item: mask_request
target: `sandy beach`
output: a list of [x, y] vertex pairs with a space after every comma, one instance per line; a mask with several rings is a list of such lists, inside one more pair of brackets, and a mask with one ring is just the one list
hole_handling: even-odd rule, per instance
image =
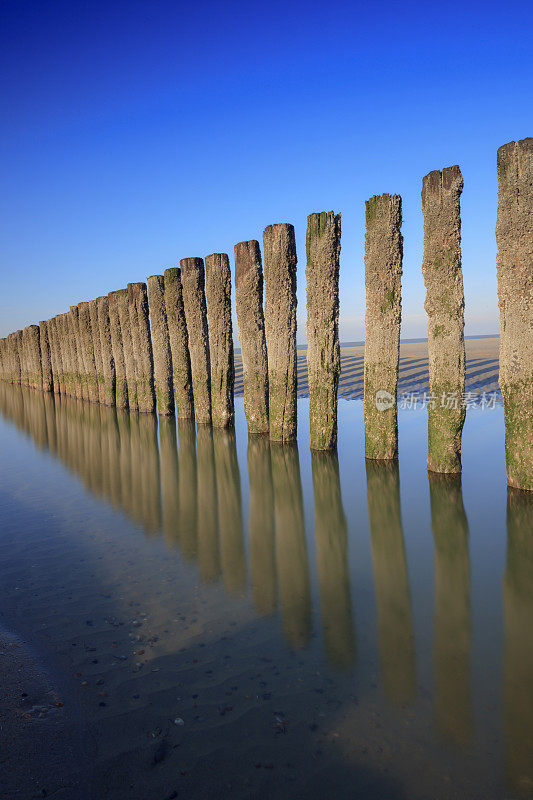
[[[479, 393], [498, 391], [499, 337], [466, 339], [466, 390]], [[427, 342], [401, 342], [400, 349], [399, 393], [421, 392], [429, 392], [428, 355]], [[339, 397], [347, 399], [363, 399], [364, 345], [341, 345], [341, 374], [339, 384]], [[298, 349], [298, 397], [308, 397], [308, 392], [306, 356], [306, 349]], [[242, 364], [240, 353], [236, 352], [235, 357], [236, 380], [235, 389], [237, 395], [243, 395]]]

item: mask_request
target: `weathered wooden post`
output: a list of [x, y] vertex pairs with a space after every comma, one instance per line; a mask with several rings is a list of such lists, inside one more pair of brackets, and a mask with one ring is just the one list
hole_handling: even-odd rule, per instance
[[269, 430], [268, 401], [268, 366], [263, 307], [263, 278], [261, 256], [259, 244], [256, 240], [252, 240], [235, 244], [235, 272], [236, 308], [243, 365], [244, 391], [244, 404], [249, 434], [267, 434]]
[[292, 442], [296, 438], [297, 426], [297, 409], [296, 312], [296, 269], [297, 259], [294, 227], [286, 223], [267, 226], [263, 234], [264, 270], [264, 311], [266, 340], [268, 359], [269, 420], [271, 441]]
[[82, 362], [87, 389], [87, 399], [91, 402], [99, 402], [99, 392], [97, 382], [97, 377], [95, 356], [89, 306], [89, 302], [82, 302], [78, 304], [79, 326], [80, 333]]
[[462, 745], [469, 743], [472, 734], [471, 677], [470, 661], [472, 628], [471, 623], [470, 592], [469, 531], [462, 497], [461, 476], [441, 474], [429, 472], [429, 481], [432, 531], [434, 540], [435, 566], [435, 622], [434, 629], [435, 695], [435, 714], [438, 726], [443, 734], [456, 743]]
[[136, 375], [136, 369], [132, 337], [130, 318], [130, 313], [127, 289], [122, 289], [111, 293], [115, 296], [119, 319], [124, 358], [124, 362], [127, 386], [128, 406], [130, 411], [138, 411]]
[[150, 334], [148, 300], [146, 283], [128, 283], [128, 298], [130, 314], [130, 321], [134, 355], [136, 376], [138, 411], [150, 413], [155, 411], [154, 371], [153, 362], [152, 344]]
[[6, 376], [7, 380], [11, 383], [15, 383], [14, 368], [14, 353], [13, 332], [6, 337], [6, 343], [5, 347], [6, 353]]
[[204, 259], [193, 257], [180, 260], [184, 310], [187, 327], [194, 399], [194, 404], [197, 424], [211, 424], [211, 390], [209, 340], [205, 291]]
[[47, 392], [51, 392], [53, 387], [53, 383], [51, 361], [51, 352], [50, 339], [48, 331], [48, 322], [44, 320], [39, 322], [39, 337], [42, 375], [42, 389]]
[[56, 362], [57, 372], [57, 379], [59, 390], [59, 394], [65, 396], [67, 389], [65, 382], [65, 375], [64, 356], [63, 351], [64, 347], [63, 336], [63, 322], [62, 315], [56, 315], [52, 321], [53, 336], [55, 345]]
[[111, 326], [109, 310], [109, 301], [107, 296], [101, 296], [97, 298], [97, 323], [100, 345], [100, 351], [102, 363], [102, 376], [104, 389], [103, 402], [106, 406], [111, 406], [115, 405], [115, 370], [112, 345], [111, 332]]
[[508, 485], [533, 492], [533, 220], [533, 137], [516, 142], [511, 142], [499, 148], [497, 156], [499, 195], [496, 235], [498, 250], [497, 263], [498, 290], [500, 314], [500, 363], [499, 382], [504, 401], [505, 423], [505, 442]]
[[13, 336], [14, 350], [15, 383], [18, 383], [22, 385], [22, 362], [23, 356], [22, 352], [23, 348], [22, 335], [22, 331], [15, 331]]
[[226, 428], [234, 425], [234, 362], [231, 305], [231, 275], [228, 256], [224, 253], [216, 253], [205, 257], [206, 296], [208, 316], [209, 346], [211, 373], [211, 396], [212, 422], [214, 427]]
[[465, 415], [463, 400], [465, 384], [464, 307], [464, 298], [461, 261], [461, 234], [460, 197], [463, 187], [463, 180], [459, 166], [452, 166], [440, 171], [436, 170], [423, 177], [422, 206], [424, 217], [424, 251], [422, 267], [426, 289], [425, 309], [428, 316], [428, 342], [430, 397], [428, 405], [428, 469], [435, 472], [456, 473], [461, 472], [461, 438]]
[[103, 372], [103, 362], [100, 338], [100, 334], [98, 318], [98, 302], [96, 298], [88, 302], [89, 315], [94, 357], [96, 376], [96, 386], [97, 400], [101, 405], [105, 404], [105, 384]]
[[174, 409], [172, 378], [172, 362], [165, 304], [164, 287], [164, 279], [162, 275], [153, 275], [148, 278], [148, 297], [150, 312], [150, 320], [152, 339], [155, 385], [158, 413], [164, 416], [172, 414]]
[[21, 333], [20, 347], [19, 351], [20, 355], [20, 382], [22, 386], [29, 386], [29, 360], [28, 333], [27, 328], [24, 328]]
[[364, 371], [365, 457], [373, 459], [395, 459], [398, 453], [397, 407], [401, 312], [401, 279], [402, 273], [403, 239], [401, 232], [402, 216], [402, 201], [399, 195], [382, 194], [369, 199], [366, 203], [365, 269], [366, 301]]
[[9, 337], [9, 335], [2, 340], [2, 378], [7, 382], [11, 382], [11, 353], [10, 351], [11, 347]]
[[339, 261], [341, 242], [341, 215], [331, 211], [309, 214], [306, 240], [307, 262], [306, 274], [307, 286], [307, 358], [310, 401], [310, 449], [325, 450], [335, 448], [337, 440], [337, 394], [340, 371], [340, 349], [338, 325], [339, 319]]
[[58, 353], [58, 347], [55, 323], [55, 318], [52, 318], [47, 321], [47, 331], [50, 350], [50, 359], [52, 379], [52, 389], [54, 394], [60, 394], [60, 388], [59, 373], [60, 371]]
[[30, 347], [28, 326], [22, 330], [20, 354], [21, 368], [21, 385], [29, 387], [30, 383]]
[[79, 308], [75, 305], [71, 305], [64, 322], [65, 324], [64, 336], [66, 361], [66, 369], [65, 378], [68, 395], [77, 397], [79, 399], [88, 399], [88, 392], [87, 385], [82, 358], [82, 347], [80, 335], [79, 320]]
[[22, 330], [18, 330], [13, 335], [14, 373], [14, 382], [18, 384], [22, 384], [22, 358], [23, 338], [23, 334]]
[[38, 325], [31, 325], [25, 329], [27, 332], [27, 338], [28, 380], [27, 385], [35, 389], [42, 389], [42, 372], [41, 361], [40, 338], [40, 331]]
[[119, 296], [117, 291], [113, 291], [107, 296], [109, 316], [111, 347], [113, 358], [115, 377], [115, 404], [118, 409], [124, 409], [128, 407], [128, 388], [122, 332], [120, 321], [119, 306]]
[[194, 408], [191, 371], [187, 329], [185, 317], [181, 279], [181, 272], [179, 268], [167, 268], [164, 274], [165, 305], [172, 360], [172, 376], [177, 419], [194, 419]]
[[315, 509], [315, 536], [322, 617], [325, 647], [328, 658], [335, 668], [347, 669], [353, 665], [356, 653], [356, 642], [352, 609], [348, 552], [348, 529], [343, 507], [340, 482], [338, 456], [336, 452], [327, 452], [314, 451], [311, 455]]

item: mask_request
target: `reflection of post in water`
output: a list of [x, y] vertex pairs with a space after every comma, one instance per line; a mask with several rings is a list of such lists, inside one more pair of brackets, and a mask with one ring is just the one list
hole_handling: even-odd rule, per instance
[[122, 490], [120, 456], [120, 438], [118, 422], [118, 413], [114, 406], [106, 407], [106, 423], [105, 434], [107, 441], [108, 465], [109, 486], [108, 489], [110, 501], [115, 509], [122, 509]]
[[336, 451], [311, 451], [315, 508], [315, 535], [322, 619], [326, 652], [329, 660], [334, 666], [343, 669], [351, 666], [355, 659], [356, 645], [352, 613], [348, 559], [347, 525], [342, 502], [339, 474], [338, 457]]
[[47, 446], [50, 453], [55, 455], [57, 447], [56, 439], [57, 437], [56, 430], [56, 414], [54, 397], [53, 393], [48, 394], [46, 392], [43, 397], [47, 434]]
[[179, 539], [183, 556], [188, 559], [196, 559], [197, 551], [197, 473], [196, 450], [196, 430], [194, 420], [178, 419], [179, 451], [179, 510], [178, 525]]
[[130, 496], [130, 513], [135, 522], [142, 526], [143, 523], [142, 480], [143, 476], [142, 461], [139, 421], [139, 414], [136, 412], [131, 412], [129, 418], [130, 462], [131, 479]]
[[463, 505], [460, 475], [428, 472], [429, 479], [432, 526], [435, 548], [435, 646], [436, 715], [438, 727], [448, 738], [460, 744], [470, 741], [472, 730], [470, 686], [471, 615], [470, 606], [470, 573], [467, 519]]
[[86, 406], [86, 411], [87, 419], [85, 427], [87, 435], [86, 445], [87, 444], [86, 454], [87, 456], [87, 477], [90, 489], [95, 496], [100, 496], [103, 492], [104, 479], [102, 449], [102, 434], [100, 408], [99, 404], [96, 403], [90, 406]]
[[212, 427], [204, 425], [199, 425], [197, 431], [197, 520], [198, 542], [198, 564], [201, 578], [205, 581], [214, 581], [220, 576], [220, 560], [218, 534], [217, 505], [217, 492]]
[[243, 535], [240, 476], [237, 457], [235, 433], [233, 429], [213, 429], [213, 435], [217, 491], [219, 533], [222, 571], [225, 585], [229, 592], [238, 592], [244, 590], [246, 583], [246, 564]]
[[260, 614], [268, 615], [274, 613], [277, 600], [277, 585], [275, 555], [274, 520], [274, 508], [270, 445], [267, 436], [249, 436], [247, 457], [248, 463], [250, 500], [249, 527], [251, 577], [254, 606]]
[[[161, 515], [161, 491], [159, 461], [158, 432], [158, 418], [154, 412], [138, 415], [138, 421], [140, 436], [141, 475], [142, 497], [142, 515], [144, 528], [147, 533], [157, 533], [161, 531], [162, 522]], [[148, 393], [144, 399], [148, 404]]]
[[118, 437], [119, 441], [119, 464], [120, 486], [121, 505], [125, 513], [129, 516], [133, 516], [132, 489], [133, 483], [132, 468], [131, 421], [133, 414], [121, 408], [116, 408]]
[[385, 692], [392, 702], [402, 704], [412, 702], [415, 694], [415, 658], [411, 603], [408, 579], [407, 564], [401, 519], [398, 463], [394, 461], [380, 461], [366, 460], [367, 496], [378, 619], [378, 632], [381, 667]]
[[[102, 404], [97, 406], [100, 414], [100, 430], [101, 446], [102, 468], [102, 492], [107, 501], [111, 502], [112, 496], [110, 466], [110, 442], [108, 433], [108, 429], [112, 422], [112, 415], [109, 413], [111, 408]], [[102, 381], [102, 392], [104, 392], [104, 385]]]
[[161, 486], [164, 535], [167, 546], [174, 547], [179, 544], [179, 533], [178, 529], [179, 517], [179, 482], [178, 447], [175, 416], [161, 416], [159, 420], [160, 454]]
[[274, 444], [271, 449], [276, 534], [275, 535], [277, 572], [284, 633], [292, 647], [302, 647], [308, 643], [311, 633], [311, 606], [310, 585], [301, 482], [297, 444], [280, 445]]
[[520, 797], [533, 798], [533, 572], [533, 493], [508, 488], [507, 503], [507, 560], [504, 584], [505, 649], [504, 658], [504, 687], [506, 772], [511, 788]]

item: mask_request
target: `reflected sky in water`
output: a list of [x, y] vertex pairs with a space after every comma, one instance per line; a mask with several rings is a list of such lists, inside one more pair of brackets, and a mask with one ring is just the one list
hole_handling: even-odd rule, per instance
[[299, 447], [272, 445], [262, 437], [248, 439], [242, 405], [237, 399], [236, 432], [218, 431], [184, 422], [127, 413], [0, 384], [1, 475], [0, 602], [4, 623], [30, 636], [64, 677], [66, 698], [81, 709], [90, 741], [96, 742], [92, 786], [95, 797], [131, 797], [132, 784], [140, 796], [167, 797], [175, 790], [190, 797], [232, 796], [321, 797], [533, 797], [533, 503], [528, 495], [506, 493], [502, 409], [469, 412], [463, 436], [463, 480], [426, 474], [426, 419], [424, 411], [404, 410], [400, 415], [400, 464], [364, 463], [361, 402], [339, 402], [339, 453], [309, 453], [308, 402], [299, 400]]

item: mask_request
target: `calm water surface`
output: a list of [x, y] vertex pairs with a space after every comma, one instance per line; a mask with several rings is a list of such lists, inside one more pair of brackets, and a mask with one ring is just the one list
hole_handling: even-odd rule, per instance
[[400, 411], [400, 467], [364, 463], [362, 402], [339, 401], [339, 456], [309, 453], [308, 401], [299, 401], [299, 447], [270, 446], [263, 438], [248, 440], [242, 404], [238, 399], [236, 434], [112, 410], [0, 385], [0, 611], [3, 624], [29, 638], [60, 677], [65, 713], [72, 713], [82, 733], [84, 785], [90, 797], [141, 799], [240, 797], [305, 798], [533, 798], [533, 503], [528, 496], [506, 493], [502, 408], [469, 411], [463, 435], [463, 483], [427, 477], [425, 411]]

